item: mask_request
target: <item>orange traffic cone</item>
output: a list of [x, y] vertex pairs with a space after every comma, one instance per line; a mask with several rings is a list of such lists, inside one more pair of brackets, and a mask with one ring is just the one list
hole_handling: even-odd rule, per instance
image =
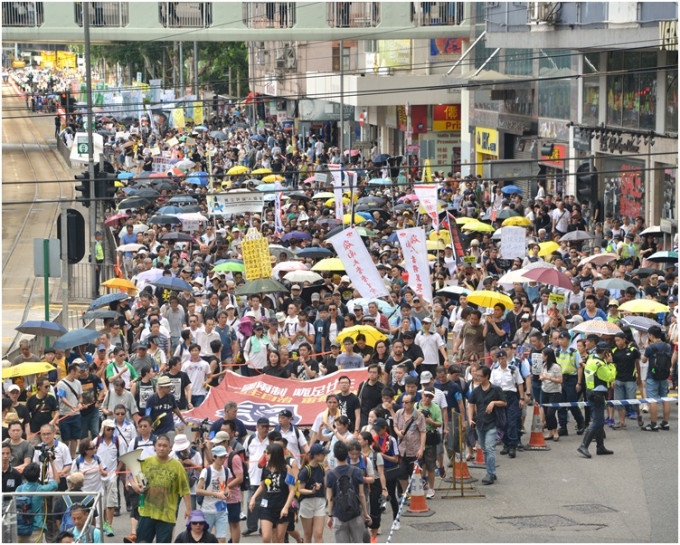
[[414, 479], [410, 489], [411, 493], [411, 499], [409, 507], [403, 514], [403, 516], [426, 517], [431, 516], [435, 513], [427, 507], [420, 466], [416, 464]]
[[453, 479], [458, 482], [472, 482], [476, 480], [471, 477], [468, 467], [467, 463], [463, 457], [461, 460], [454, 460], [454, 464]]
[[532, 422], [531, 433], [529, 442], [525, 448], [525, 450], [551, 450], [546, 444], [543, 434], [543, 427], [540, 414], [539, 404], [536, 402], [534, 405], [534, 410]]
[[469, 465], [470, 467], [477, 468], [484, 468], [486, 467], [485, 462], [483, 451], [483, 449], [479, 448], [476, 449], [476, 454], [475, 458]]

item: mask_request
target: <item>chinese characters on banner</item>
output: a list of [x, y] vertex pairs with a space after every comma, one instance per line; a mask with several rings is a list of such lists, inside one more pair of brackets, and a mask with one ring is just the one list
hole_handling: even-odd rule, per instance
[[389, 296], [389, 293], [360, 236], [353, 227], [342, 231], [329, 239], [342, 263], [351, 281], [362, 297], [372, 299]]
[[277, 192], [275, 199], [275, 235], [279, 237], [283, 236], [284, 230], [282, 219], [282, 212], [281, 201], [283, 197], [283, 192]]
[[438, 203], [437, 199], [438, 191], [438, 187], [435, 183], [430, 185], [414, 185], [414, 192], [417, 196], [426, 213], [432, 220], [434, 229], [439, 233]]
[[425, 230], [422, 228], [416, 227], [397, 231], [397, 235], [403, 252], [405, 264], [405, 268], [408, 273], [408, 284], [415, 292], [419, 296], [429, 302], [432, 302], [432, 289], [430, 279], [430, 270], [427, 251]]
[[242, 247], [243, 259], [245, 267], [245, 275], [248, 281], [260, 278], [269, 278], [272, 274], [272, 270], [267, 239], [263, 238], [260, 233], [254, 228], [250, 228], [247, 233], [243, 242]]
[[331, 171], [333, 178], [331, 182], [334, 188], [335, 202], [335, 208], [336, 220], [343, 221], [343, 200], [342, 202], [343, 192], [342, 190], [343, 172], [340, 165], [331, 164], [327, 166]]

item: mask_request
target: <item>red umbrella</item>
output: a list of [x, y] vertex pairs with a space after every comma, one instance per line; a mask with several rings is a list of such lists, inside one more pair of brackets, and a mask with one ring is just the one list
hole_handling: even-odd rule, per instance
[[124, 219], [126, 219], [130, 216], [126, 213], [119, 213], [110, 217], [105, 220], [105, 225], [108, 226], [115, 225], [119, 220]]
[[154, 178], [154, 179], [158, 178], [162, 178], [166, 179], [168, 178], [168, 174], [164, 173], [156, 172], [158, 173], [154, 173], [150, 174], [149, 178]]
[[174, 167], [169, 170], [165, 173], [169, 176], [182, 177], [186, 176], [184, 172]]
[[534, 280], [541, 283], [554, 286], [573, 291], [573, 285], [570, 277], [556, 269], [552, 268], [536, 268], [522, 273], [522, 276], [528, 279]]

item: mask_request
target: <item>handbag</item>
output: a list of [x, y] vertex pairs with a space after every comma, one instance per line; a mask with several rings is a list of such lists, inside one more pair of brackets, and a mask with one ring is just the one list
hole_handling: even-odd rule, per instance
[[438, 431], [434, 430], [435, 431], [426, 431], [426, 438], [425, 445], [428, 446], [434, 446], [438, 445], [441, 441], [441, 437]]

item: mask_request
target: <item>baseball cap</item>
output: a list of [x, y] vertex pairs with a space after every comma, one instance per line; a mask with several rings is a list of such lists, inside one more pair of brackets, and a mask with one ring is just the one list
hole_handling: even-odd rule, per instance
[[422, 319], [422, 323], [431, 323], [433, 322], [432, 318], [428, 317], [426, 317]]
[[218, 431], [220, 432], [217, 432], [212, 440], [213, 445], [214, 444], [218, 444], [223, 442], [227, 442], [230, 440], [230, 436], [228, 432], [222, 431]]
[[433, 377], [431, 372], [429, 371], [424, 371], [421, 375], [420, 380], [420, 384], [425, 384], [429, 383], [432, 379]]
[[562, 339], [567, 338], [565, 339], [570, 339], [570, 334], [568, 333], [569, 332], [563, 331], [559, 333], [558, 338]]
[[284, 313], [282, 312], [277, 312], [276, 314], [276, 318], [278, 322], [282, 322], [285, 321], [286, 318]]
[[336, 340], [335, 340], [330, 344], [331, 348], [335, 347], [336, 348], [340, 348], [340, 343]]
[[97, 346], [97, 350], [106, 350], [106, 345], [102, 344], [100, 344]]
[[422, 389], [421, 392], [422, 395], [428, 395], [432, 397], [434, 397], [434, 388], [429, 386]]
[[608, 306], [614, 306], [618, 307], [619, 305], [619, 304], [618, 300], [614, 299], [611, 299], [608, 304]]
[[343, 275], [341, 278], [341, 283], [343, 282], [350, 283], [350, 279], [348, 275]]
[[499, 357], [507, 356], [507, 354], [504, 349], [503, 351], [502, 349], [497, 351], [496, 356]]
[[383, 418], [376, 418], [373, 423], [372, 428], [374, 430], [379, 430], [387, 427], [387, 421]]
[[292, 418], [293, 414], [292, 413], [289, 409], [284, 409], [279, 412], [279, 416], [282, 416]]
[[317, 443], [310, 447], [309, 454], [312, 456], [323, 453], [325, 455], [329, 453], [330, 452], [329, 450], [324, 448], [321, 444]]
[[500, 346], [500, 348], [512, 348], [512, 343], [508, 341], [504, 341]]
[[216, 457], [221, 456], [226, 456], [227, 452], [225, 447], [220, 445], [220, 446], [213, 447], [211, 450], [212, 455]]
[[601, 341], [597, 343], [596, 348], [597, 351], [601, 351], [608, 350], [610, 347], [608, 343], [604, 341]]
[[523, 313], [525, 314], [522, 314], [520, 319], [523, 320], [530, 320], [531, 318], [529, 314], [527, 313]]
[[13, 384], [6, 388], [6, 392], [17, 391], [21, 391], [21, 389], [18, 385], [14, 384]]
[[566, 321], [575, 324], [579, 324], [583, 322], [584, 322], [584, 318], [578, 314], [573, 316], [569, 319]]
[[296, 284], [291, 286], [291, 290], [301, 290], [301, 289], [300, 285]]
[[262, 323], [258, 323], [260, 322], [253, 324], [253, 330], [262, 330], [264, 329]]
[[265, 417], [262, 417], [257, 420], [257, 425], [260, 426], [265, 426], [270, 427], [270, 423], [269, 419]]
[[317, 292], [316, 292], [311, 295], [311, 301], [320, 301], [320, 294]]

